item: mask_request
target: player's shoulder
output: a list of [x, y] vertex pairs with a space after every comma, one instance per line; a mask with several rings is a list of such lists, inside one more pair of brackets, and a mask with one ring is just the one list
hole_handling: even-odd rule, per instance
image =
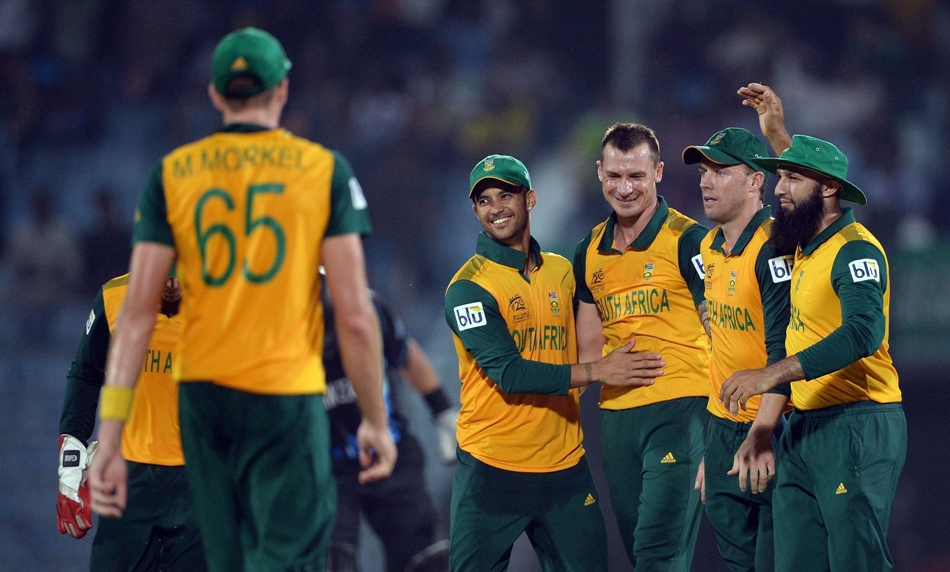
[[541, 255], [542, 256], [543, 264], [548, 266], [551, 272], [554, 272], [562, 274], [573, 274], [573, 266], [570, 260], [559, 254], [551, 252], [542, 252]]
[[464, 281], [477, 282], [484, 273], [487, 267], [488, 258], [480, 254], [476, 254], [463, 264], [450, 281], [449, 288], [457, 282]]
[[120, 276], [115, 277], [106, 282], [102, 287], [102, 291], [104, 292], [116, 289], [126, 288], [128, 284], [129, 274], [127, 273]]
[[859, 222], [853, 222], [843, 227], [836, 235], [842, 245], [853, 242], [866, 242], [874, 245], [878, 248], [882, 250], [880, 243], [870, 231]]
[[701, 225], [694, 219], [669, 206], [667, 215], [664, 224], [669, 230], [677, 234], [682, 234], [692, 229], [695, 232], [705, 235], [709, 230], [705, 226]]

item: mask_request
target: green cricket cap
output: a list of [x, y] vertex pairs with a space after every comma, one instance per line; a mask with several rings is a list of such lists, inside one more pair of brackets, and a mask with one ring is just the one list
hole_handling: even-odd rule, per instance
[[847, 174], [849, 162], [846, 156], [832, 143], [806, 135], [793, 135], [792, 140], [792, 145], [777, 158], [767, 158], [757, 159], [753, 161], [771, 173], [775, 173], [778, 168], [797, 167], [809, 170], [836, 181], [841, 185], [840, 199], [854, 202], [860, 205], [867, 205], [867, 197], [857, 186], [847, 180]]
[[742, 163], [757, 171], [765, 173], [766, 169], [755, 163], [754, 159], [770, 157], [765, 144], [757, 137], [749, 131], [743, 128], [729, 127], [716, 133], [702, 146], [690, 146], [684, 149], [682, 156], [683, 162], [688, 165], [700, 163], [704, 157], [714, 163], [722, 165], [736, 165]]
[[[291, 67], [291, 63], [287, 57], [281, 44], [274, 36], [258, 28], [248, 27], [229, 33], [219, 42], [214, 52], [212, 62], [213, 84], [217, 92], [226, 97], [249, 97], [270, 89], [277, 85], [284, 78]], [[236, 77], [250, 77], [257, 80], [258, 84], [239, 92], [227, 90], [227, 84]]]
[[521, 161], [511, 156], [505, 155], [490, 155], [481, 160], [474, 168], [470, 175], [470, 185], [469, 198], [472, 198], [472, 193], [479, 182], [486, 179], [493, 179], [501, 181], [517, 186], [521, 186], [531, 189], [531, 183], [528, 171]]

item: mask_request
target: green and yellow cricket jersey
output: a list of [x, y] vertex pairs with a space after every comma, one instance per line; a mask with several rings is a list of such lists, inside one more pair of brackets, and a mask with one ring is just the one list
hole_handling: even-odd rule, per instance
[[[184, 464], [178, 414], [178, 388], [172, 376], [173, 364], [176, 359], [176, 350], [184, 325], [181, 313], [169, 317], [159, 311], [136, 388], [131, 413], [123, 429], [121, 448], [124, 459], [134, 462], [166, 466], [180, 466]], [[128, 274], [107, 281], [98, 294], [86, 324], [86, 331], [68, 375], [69, 382], [60, 429], [61, 433], [71, 434], [85, 442], [91, 435], [100, 389], [103, 385], [108, 349], [116, 319], [126, 295]]]
[[449, 284], [445, 299], [445, 317], [453, 332], [461, 382], [460, 410], [457, 434], [459, 447], [484, 463], [504, 470], [534, 473], [558, 471], [574, 466], [584, 454], [579, 413], [579, 389], [570, 389], [570, 365], [577, 361], [572, 301], [575, 285], [570, 263], [559, 255], [541, 252], [537, 242], [531, 239], [531, 251], [539, 265], [527, 277], [523, 273], [525, 254], [503, 245], [480, 233], [475, 255], [463, 266]]
[[746, 226], [729, 253], [725, 248], [725, 238], [719, 226], [710, 231], [702, 241], [701, 250], [704, 272], [705, 295], [710, 322], [711, 342], [710, 376], [712, 388], [707, 409], [715, 416], [732, 421], [749, 422], [754, 420], [761, 400], [760, 396], [749, 398], [746, 410], [740, 410], [735, 417], [717, 399], [723, 383], [736, 371], [762, 368], [785, 358], [785, 332], [789, 316], [789, 288], [792, 272], [792, 255], [780, 256], [768, 243], [772, 221], [767, 205], [758, 212]]
[[791, 289], [790, 321], [787, 328], [786, 347], [788, 355], [798, 355], [807, 381], [792, 382], [792, 399], [796, 409], [811, 410], [845, 403], [869, 400], [880, 403], [901, 402], [898, 376], [888, 352], [890, 287], [887, 263], [882, 246], [868, 230], [855, 220], [851, 209], [844, 209], [843, 215], [807, 245], [796, 252]]
[[596, 304], [601, 318], [606, 342], [603, 355], [627, 343], [633, 335], [637, 336], [634, 351], [657, 352], [666, 361], [663, 374], [652, 386], [640, 388], [601, 387], [601, 409], [621, 410], [684, 397], [709, 397], [709, 339], [698, 316], [697, 305], [704, 301], [702, 264], [699, 248], [707, 229], [668, 206], [663, 197], [658, 197], [659, 206], [647, 226], [632, 244], [621, 253], [614, 246], [615, 214], [594, 228], [588, 237], [579, 243], [575, 252], [574, 263], [578, 299], [582, 302]]
[[178, 274], [183, 294], [182, 311], [186, 323], [173, 375], [181, 381], [209, 381], [233, 389], [261, 394], [293, 395], [325, 392], [325, 376], [322, 365], [323, 313], [320, 297], [321, 246], [324, 236], [352, 233], [369, 234], [365, 199], [348, 163], [340, 155], [283, 130], [235, 124], [166, 155], [150, 176], [139, 203], [133, 240], [174, 245], [178, 258]]

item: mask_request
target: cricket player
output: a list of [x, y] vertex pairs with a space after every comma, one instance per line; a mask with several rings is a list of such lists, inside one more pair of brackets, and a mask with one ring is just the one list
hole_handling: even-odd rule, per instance
[[361, 238], [370, 231], [366, 201], [347, 161], [337, 153], [278, 128], [288, 96], [290, 63], [279, 41], [264, 31], [247, 27], [224, 36], [213, 53], [209, 97], [225, 123], [219, 131], [167, 154], [151, 172], [138, 202], [127, 295], [117, 319], [108, 358], [100, 412], [99, 447], [90, 470], [92, 508], [105, 517], [120, 517], [127, 506], [127, 467], [119, 452], [119, 438], [128, 415], [165, 275], [176, 259], [182, 290], [184, 327], [172, 376], [180, 382], [180, 424], [186, 464], [210, 571], [270, 571], [325, 567], [336, 502], [330, 464], [329, 427], [324, 405], [325, 377], [321, 356], [324, 329], [319, 266], [323, 264], [336, 313], [342, 359], [364, 418], [357, 432], [362, 483], [388, 477], [397, 458], [382, 395], [382, 361], [379, 321], [369, 297]]
[[770, 393], [751, 399], [746, 409], [734, 417], [718, 400], [720, 386], [734, 371], [765, 366], [785, 358], [785, 334], [789, 313], [789, 284], [791, 277], [791, 256], [776, 251], [769, 241], [772, 222], [770, 208], [763, 204], [767, 172], [751, 160], [770, 156], [764, 144], [748, 130], [730, 127], [713, 134], [705, 145], [687, 147], [682, 154], [685, 165], [698, 164], [701, 195], [706, 218], [719, 224], [706, 235], [701, 245], [706, 300], [711, 336], [710, 378], [712, 391], [707, 408], [711, 415], [706, 435], [704, 463], [696, 477], [705, 508], [716, 534], [720, 553], [732, 572], [774, 571], [774, 549], [770, 481], [775, 475], [773, 441], [784, 426], [788, 395]]
[[585, 457], [579, 407], [580, 389], [597, 381], [612, 385], [636, 387], [652, 384], [663, 372], [660, 357], [650, 352], [629, 353], [635, 342], [627, 341], [616, 350], [590, 363], [577, 364], [572, 302], [575, 286], [570, 262], [555, 254], [543, 252], [530, 233], [530, 212], [538, 201], [527, 170], [520, 160], [504, 155], [490, 155], [477, 164], [470, 175], [469, 196], [484, 231], [478, 237], [475, 256], [465, 263], [449, 284], [445, 299], [445, 316], [453, 334], [462, 385], [458, 432], [459, 451], [451, 504], [451, 571], [481, 572], [506, 570], [514, 541], [525, 531], [544, 570], [607, 571], [606, 533], [596, 490]]
[[708, 229], [671, 208], [656, 190], [664, 172], [654, 131], [640, 124], [622, 123], [611, 126], [603, 138], [598, 170], [604, 196], [614, 212], [577, 245], [573, 259], [577, 289], [577, 331], [580, 359], [583, 363], [614, 350], [635, 334], [638, 350], [659, 353], [666, 363], [664, 376], [648, 387], [603, 387], [601, 391], [604, 466], [612, 503], [628, 557], [638, 570], [689, 571], [701, 514], [700, 494], [693, 486], [703, 455], [709, 385], [709, 339], [704, 323], [706, 316], [700, 244]]

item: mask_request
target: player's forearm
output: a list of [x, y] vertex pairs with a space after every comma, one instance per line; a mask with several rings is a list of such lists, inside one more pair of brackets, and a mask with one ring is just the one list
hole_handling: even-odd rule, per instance
[[129, 305], [128, 300], [119, 313], [114, 327], [112, 339], [109, 350], [105, 376], [105, 385], [133, 389], [137, 382], [154, 326], [157, 314], [154, 308], [143, 308]]
[[784, 412], [788, 399], [786, 396], [773, 393], [767, 393], [762, 395], [758, 411], [752, 425], [752, 430], [758, 430], [767, 431], [771, 433], [777, 425], [780, 417]]
[[792, 355], [771, 365], [766, 367], [762, 371], [769, 381], [771, 387], [775, 387], [781, 384], [805, 379], [805, 375], [801, 364], [797, 355]]
[[411, 386], [421, 395], [427, 395], [440, 388], [440, 384], [438, 376], [429, 360], [416, 341], [410, 339], [408, 342], [408, 350], [405, 364], [400, 369], [400, 373], [407, 383]]
[[383, 370], [382, 355], [382, 343], [378, 315], [367, 298], [366, 308], [356, 314], [336, 313], [336, 328], [344, 371], [352, 384], [357, 396], [357, 402], [364, 419], [378, 427], [385, 427], [388, 423], [382, 391]]

